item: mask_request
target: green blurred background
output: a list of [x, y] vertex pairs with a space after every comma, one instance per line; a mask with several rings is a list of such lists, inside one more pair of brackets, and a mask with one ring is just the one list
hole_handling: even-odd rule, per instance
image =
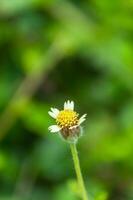
[[61, 140], [56, 134], [52, 134], [48, 132], [48, 126], [55, 122], [48, 115], [48, 111], [50, 107], [62, 108], [64, 101], [69, 99], [75, 101], [76, 110], [81, 114], [88, 113], [87, 119], [84, 125], [84, 135], [80, 140], [78, 144], [79, 154], [82, 169], [90, 200], [133, 200], [133, 0], [92, 0], [88, 1], [82, 0], [74, 0], [70, 1], [60, 0], [0, 0], [0, 118], [0, 200], [79, 200], [78, 192], [73, 164], [69, 145]]

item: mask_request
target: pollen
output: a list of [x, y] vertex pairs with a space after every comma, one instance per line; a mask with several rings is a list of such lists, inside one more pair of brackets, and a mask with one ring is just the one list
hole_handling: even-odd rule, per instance
[[69, 128], [74, 126], [78, 124], [78, 116], [79, 114], [74, 111], [70, 110], [63, 110], [61, 111], [60, 111], [56, 119], [56, 121], [59, 127], [64, 128]]

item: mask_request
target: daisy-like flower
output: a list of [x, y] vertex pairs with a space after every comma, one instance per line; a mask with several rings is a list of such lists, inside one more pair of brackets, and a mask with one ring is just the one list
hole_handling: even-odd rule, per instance
[[56, 108], [51, 108], [51, 111], [48, 112], [50, 116], [56, 120], [56, 125], [53, 125], [48, 128], [50, 132], [54, 133], [56, 132], [60, 132], [60, 133], [64, 139], [69, 140], [67, 141], [73, 142], [77, 141], [77, 140], [82, 133], [82, 129], [81, 124], [85, 121], [86, 117], [86, 114], [85, 114], [79, 118], [79, 114], [75, 111], [74, 110], [74, 102], [68, 100], [68, 101], [64, 103], [64, 109], [60, 111]]

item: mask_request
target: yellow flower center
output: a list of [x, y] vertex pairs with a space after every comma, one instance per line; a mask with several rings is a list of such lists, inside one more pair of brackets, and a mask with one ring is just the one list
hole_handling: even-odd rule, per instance
[[74, 111], [70, 110], [64, 110], [60, 111], [56, 119], [57, 125], [61, 127], [62, 128], [69, 128], [78, 124], [78, 116], [79, 114]]

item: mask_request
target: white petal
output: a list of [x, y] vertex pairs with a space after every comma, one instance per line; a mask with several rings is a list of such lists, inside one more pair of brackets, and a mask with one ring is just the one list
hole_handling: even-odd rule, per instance
[[80, 118], [78, 123], [79, 125], [85, 121], [87, 119], [85, 118], [87, 114], [83, 114], [85, 115], [81, 116], [81, 118]]
[[74, 111], [74, 102], [72, 100], [70, 104], [71, 106], [70, 105], [72, 111], [73, 109]]
[[49, 127], [48, 130], [53, 133], [56, 132], [58, 132], [62, 129], [60, 127], [56, 125], [53, 125]]
[[67, 104], [65, 101], [64, 106], [64, 110], [66, 110]]
[[56, 119], [56, 117], [55, 113], [54, 113], [50, 111], [48, 113], [52, 118]]
[[70, 109], [69, 108], [69, 99], [68, 101], [64, 103], [64, 110]]
[[51, 108], [52, 112], [55, 114], [56, 118], [59, 113], [59, 110], [56, 108]]
[[70, 110], [73, 110], [74, 108], [74, 102], [72, 100], [71, 103], [68, 99], [68, 101], [64, 103], [64, 110], [68, 110], [66, 109]]
[[68, 109], [71, 109], [71, 104], [69, 100], [68, 99], [67, 105]]
[[52, 111], [49, 111], [48, 113], [52, 118], [56, 119], [58, 114], [59, 114], [59, 110], [55, 108], [51, 108]]
[[69, 128], [70, 130], [74, 128], [76, 128], [80, 125], [76, 125], [74, 126], [73, 126]]

